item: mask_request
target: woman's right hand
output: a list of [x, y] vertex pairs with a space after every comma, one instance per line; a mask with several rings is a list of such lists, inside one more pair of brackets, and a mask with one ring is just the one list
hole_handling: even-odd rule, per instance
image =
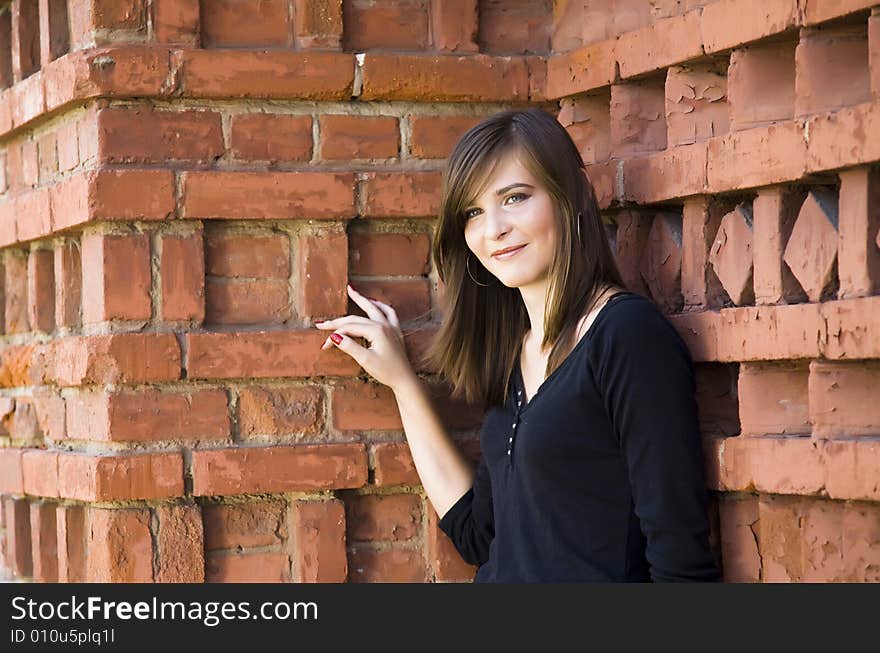
[[[322, 346], [323, 350], [334, 345], [349, 355], [369, 374], [379, 382], [392, 388], [416, 376], [407, 357], [403, 336], [396, 311], [389, 305], [363, 296], [348, 285], [348, 294], [352, 301], [365, 311], [367, 317], [350, 315], [314, 324], [319, 330], [334, 330]], [[365, 347], [356, 342], [352, 337], [364, 337], [369, 343], [369, 347]], [[337, 336], [340, 342], [336, 342], [332, 336]]]

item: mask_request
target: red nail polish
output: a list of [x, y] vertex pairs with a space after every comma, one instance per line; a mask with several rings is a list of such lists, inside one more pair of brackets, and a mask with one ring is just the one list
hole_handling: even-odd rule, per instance
[[338, 345], [342, 340], [342, 336], [336, 333], [334, 333], [330, 335], [330, 339], [336, 344]]

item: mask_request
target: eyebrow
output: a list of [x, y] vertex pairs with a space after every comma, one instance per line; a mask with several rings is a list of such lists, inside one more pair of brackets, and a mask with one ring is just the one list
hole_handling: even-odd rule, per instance
[[512, 189], [518, 187], [525, 187], [529, 188], [534, 189], [534, 186], [526, 183], [521, 182], [517, 182], [504, 187], [496, 191], [496, 195], [499, 196]]

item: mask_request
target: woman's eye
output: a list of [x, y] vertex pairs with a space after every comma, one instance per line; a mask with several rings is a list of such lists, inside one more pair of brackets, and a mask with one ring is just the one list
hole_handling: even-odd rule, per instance
[[467, 220], [476, 216], [479, 209], [470, 209], [466, 211], [465, 210], [464, 216]]
[[527, 199], [528, 199], [528, 195], [524, 193], [515, 193], [505, 198], [508, 200], [515, 198], [520, 198], [519, 202], [520, 201]]

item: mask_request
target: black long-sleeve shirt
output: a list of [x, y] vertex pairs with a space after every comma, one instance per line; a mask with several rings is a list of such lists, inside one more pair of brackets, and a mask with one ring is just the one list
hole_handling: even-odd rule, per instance
[[474, 582], [584, 582], [717, 581], [720, 573], [709, 545], [708, 498], [698, 423], [692, 359], [682, 339], [650, 300], [633, 293], [617, 293], [600, 311], [591, 326], [560, 366], [547, 378], [527, 403], [517, 361], [507, 404], [489, 408], [480, 435], [482, 453], [472, 487], [440, 518], [439, 525], [468, 563], [480, 565]]

